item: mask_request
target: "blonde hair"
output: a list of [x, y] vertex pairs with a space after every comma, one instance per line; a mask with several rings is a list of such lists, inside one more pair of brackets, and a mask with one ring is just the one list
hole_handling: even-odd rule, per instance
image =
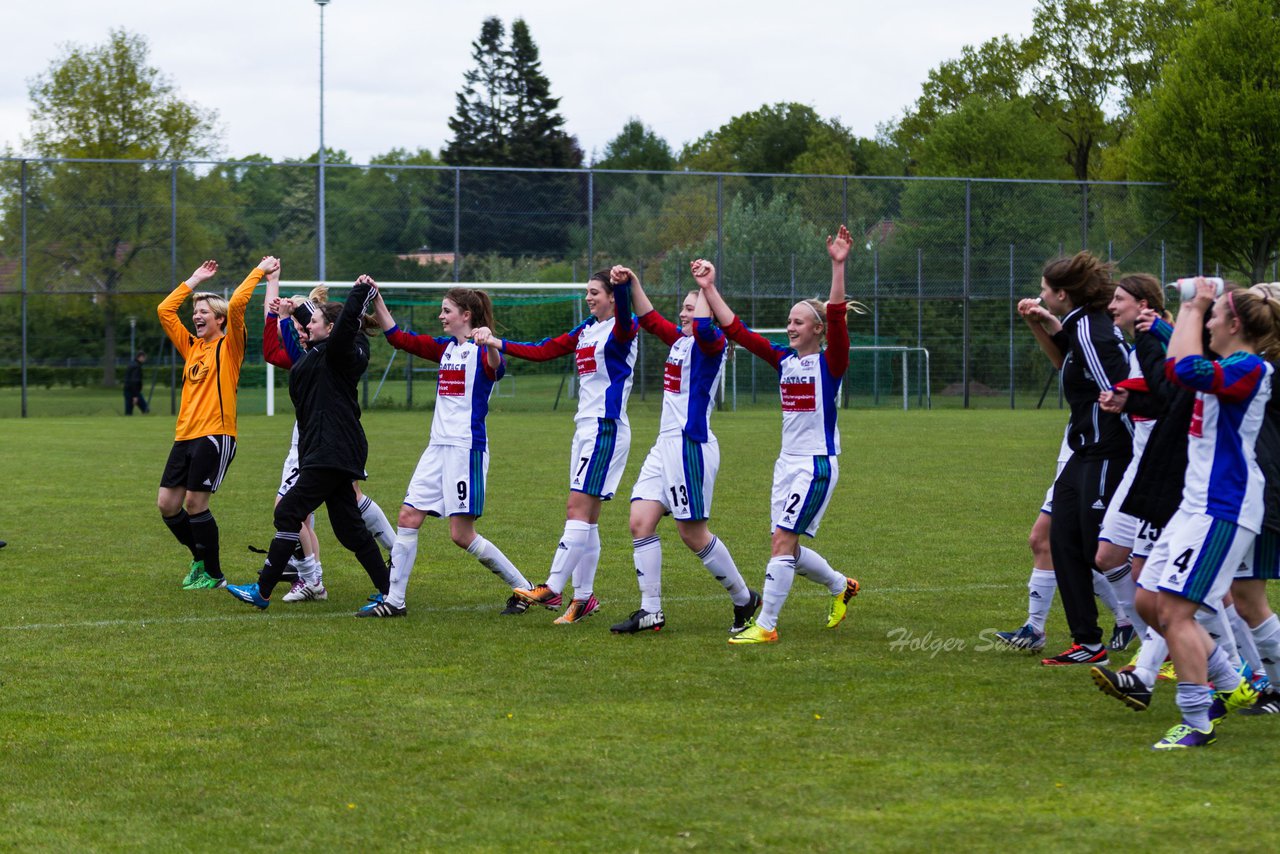
[[219, 321], [220, 329], [225, 332], [226, 322], [229, 310], [229, 303], [222, 295], [212, 292], [198, 292], [192, 295], [193, 309], [199, 302], [205, 302]]

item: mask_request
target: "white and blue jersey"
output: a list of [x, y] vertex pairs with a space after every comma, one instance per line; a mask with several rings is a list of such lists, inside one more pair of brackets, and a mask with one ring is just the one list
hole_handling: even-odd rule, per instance
[[460, 447], [475, 451], [487, 451], [486, 420], [491, 396], [496, 384], [505, 374], [505, 360], [500, 358], [497, 368], [490, 367], [486, 356], [487, 348], [478, 346], [470, 340], [457, 340], [452, 337], [437, 337], [423, 336], [394, 327], [385, 332], [386, 339], [396, 348], [439, 363], [435, 404], [429, 444]]
[[1218, 362], [1196, 355], [1166, 361], [1166, 374], [1171, 380], [1197, 392], [1189, 431], [1188, 464], [1180, 509], [1230, 522], [1254, 533], [1260, 532], [1263, 516], [1264, 476], [1256, 461], [1255, 446], [1271, 391], [1273, 367], [1258, 355], [1238, 352]]
[[724, 368], [726, 345], [725, 335], [707, 318], [695, 318], [693, 336], [685, 336], [677, 326], [663, 317], [655, 309], [639, 319], [641, 327], [671, 346], [664, 368], [664, 394], [659, 436], [672, 437], [686, 436], [693, 441], [703, 443], [714, 440], [710, 427], [710, 416], [714, 406], [714, 395]]

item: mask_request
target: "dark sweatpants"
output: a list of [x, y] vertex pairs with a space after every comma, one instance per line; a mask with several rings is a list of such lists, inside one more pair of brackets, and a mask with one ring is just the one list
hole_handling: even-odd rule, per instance
[[269, 549], [267, 561], [259, 575], [259, 593], [268, 598], [275, 585], [279, 582], [298, 541], [298, 533], [307, 517], [322, 504], [326, 505], [332, 530], [340, 543], [354, 553], [378, 591], [385, 595], [389, 588], [389, 571], [373, 538], [366, 528], [357, 505], [351, 474], [343, 470], [322, 468], [303, 468], [293, 485], [276, 506], [274, 517], [276, 532]]
[[1074, 642], [1081, 645], [1102, 643], [1102, 637], [1093, 587], [1093, 573], [1098, 545], [1098, 536], [1106, 509], [1123, 476], [1130, 457], [1103, 459], [1083, 459], [1073, 454], [1056, 480], [1053, 491], [1050, 543], [1060, 598]]

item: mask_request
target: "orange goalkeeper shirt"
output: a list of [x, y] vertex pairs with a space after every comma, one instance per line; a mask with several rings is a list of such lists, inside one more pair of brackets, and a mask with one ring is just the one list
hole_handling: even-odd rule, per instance
[[179, 319], [178, 309], [193, 291], [184, 281], [158, 306], [158, 315], [163, 328], [184, 361], [182, 400], [176, 424], [175, 442], [219, 434], [235, 436], [237, 432], [237, 386], [247, 346], [246, 310], [254, 289], [265, 273], [256, 267], [237, 288], [230, 299], [224, 335], [209, 341], [192, 335]]

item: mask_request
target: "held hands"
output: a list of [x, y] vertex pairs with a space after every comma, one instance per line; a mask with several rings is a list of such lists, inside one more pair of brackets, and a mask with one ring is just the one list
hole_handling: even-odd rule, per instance
[[277, 275], [277, 282], [280, 265], [279, 260], [273, 256], [263, 256], [260, 262], [255, 266], [269, 276], [273, 273]]
[[1148, 308], [1141, 310], [1135, 324], [1135, 330], [1146, 333], [1151, 331], [1159, 317], [1158, 313], [1153, 309]]
[[699, 288], [705, 290], [709, 288], [714, 288], [716, 283], [716, 272], [714, 266], [708, 261], [704, 259], [699, 259], [692, 261], [690, 266], [692, 275]]
[[1107, 412], [1117, 414], [1122, 413], [1130, 392], [1126, 389], [1116, 388], [1111, 390], [1101, 392], [1099, 396], [1099, 404], [1100, 408]]
[[186, 279], [186, 284], [194, 290], [196, 286], [213, 277], [219, 269], [216, 260], [209, 259], [202, 264]]
[[826, 239], [828, 252], [833, 263], [840, 264], [844, 263], [848, 256], [852, 242], [852, 238], [845, 225], [841, 223], [835, 237], [828, 235]]

